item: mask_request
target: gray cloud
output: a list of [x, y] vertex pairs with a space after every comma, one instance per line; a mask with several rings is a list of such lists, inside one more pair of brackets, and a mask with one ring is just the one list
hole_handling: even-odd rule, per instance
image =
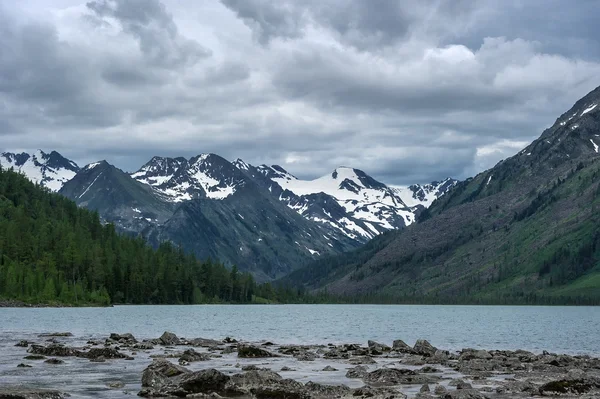
[[598, 2], [582, 0], [576, 7], [561, 1], [467, 1], [310, 0], [304, 1], [230, 0], [198, 2], [191, 0], [66, 0], [58, 3], [47, 0], [24, 0], [6, 5], [0, 0], [0, 132], [3, 150], [55, 149], [81, 164], [104, 158], [126, 170], [135, 170], [153, 155], [191, 156], [204, 152], [215, 152], [231, 160], [240, 157], [251, 163], [278, 163], [299, 177], [317, 177], [340, 165], [359, 167], [385, 183], [405, 184], [472, 175], [513, 154], [537, 136], [578, 99], [600, 83], [600, 51], [597, 40], [598, 28], [593, 17], [600, 12]]

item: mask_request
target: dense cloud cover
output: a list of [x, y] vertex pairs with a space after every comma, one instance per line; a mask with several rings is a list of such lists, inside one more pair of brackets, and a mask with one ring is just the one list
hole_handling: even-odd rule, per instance
[[388, 184], [407, 184], [451, 177], [463, 178], [476, 173], [517, 152], [574, 103], [600, 83], [599, 2], [582, 0], [575, 5], [559, 0], [508, 0], [504, 1], [420, 0], [94, 0], [86, 2], [74, 0], [0, 0], [0, 151], [54, 149], [82, 164], [104, 158], [126, 170], [135, 170], [153, 155], [188, 156], [211, 151], [232, 160], [239, 157], [251, 163], [277, 163], [300, 177], [317, 177], [342, 164], [362, 169]]

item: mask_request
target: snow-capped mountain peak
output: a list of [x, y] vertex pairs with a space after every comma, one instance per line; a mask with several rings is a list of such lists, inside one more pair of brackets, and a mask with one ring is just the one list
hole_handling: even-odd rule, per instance
[[59, 191], [63, 184], [73, 178], [79, 169], [76, 163], [61, 156], [58, 152], [54, 151], [47, 153], [41, 150], [37, 150], [33, 154], [23, 153], [18, 154], [6, 152], [0, 154], [0, 165], [4, 168], [12, 168], [21, 172], [32, 181], [40, 184], [55, 192]]
[[244, 185], [245, 176], [231, 163], [216, 154], [204, 153], [193, 157], [188, 160], [184, 158], [169, 158], [155, 157], [136, 172], [131, 174], [133, 178], [154, 188], [172, 202], [180, 202], [198, 198], [223, 199], [235, 193], [236, 189]]
[[393, 189], [406, 205], [410, 207], [420, 205], [428, 207], [432, 204], [434, 200], [440, 197], [457, 184], [456, 180], [451, 178], [447, 178], [441, 181], [437, 181], [427, 184], [415, 184], [408, 186], [395, 186]]

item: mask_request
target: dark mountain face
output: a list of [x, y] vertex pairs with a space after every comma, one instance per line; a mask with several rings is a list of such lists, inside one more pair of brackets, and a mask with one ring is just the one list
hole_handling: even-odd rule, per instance
[[159, 225], [165, 222], [173, 211], [173, 206], [164, 200], [149, 186], [132, 179], [129, 175], [104, 161], [100, 161], [86, 166], [72, 179], [63, 185], [59, 193], [73, 200], [79, 205], [98, 212], [103, 219], [114, 223], [123, 230], [128, 232], [137, 233], [151, 226]]
[[[478, 298], [482, 301], [498, 302], [498, 298], [517, 302], [539, 297], [551, 303], [554, 298], [566, 298], [580, 295], [586, 298], [600, 297], [600, 243], [600, 218], [597, 210], [600, 203], [600, 168], [598, 148], [600, 144], [600, 88], [590, 93], [564, 114], [536, 140], [516, 155], [501, 162], [493, 168], [458, 184], [421, 214], [419, 222], [402, 231], [394, 232], [376, 239], [368, 246], [353, 253], [326, 260], [294, 273], [288, 280], [306, 284], [311, 288], [327, 287], [330, 292], [353, 295], [374, 294], [399, 298], [421, 297], [443, 299]], [[411, 189], [417, 197], [422, 196], [420, 189]]]

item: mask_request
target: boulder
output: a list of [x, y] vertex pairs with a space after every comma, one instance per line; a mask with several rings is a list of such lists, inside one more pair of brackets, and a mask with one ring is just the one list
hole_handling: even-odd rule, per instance
[[259, 358], [278, 357], [277, 355], [253, 345], [238, 345], [238, 358]]
[[129, 357], [127, 355], [120, 353], [117, 349], [106, 347], [108, 348], [92, 348], [87, 352], [82, 352], [77, 356], [92, 359], [96, 359], [100, 358], [107, 359], [125, 359]]
[[68, 347], [60, 344], [51, 344], [47, 346], [39, 345], [32, 345], [28, 348], [28, 352], [33, 354], [46, 356], [57, 357], [77, 356], [81, 354], [81, 352], [73, 348]]
[[187, 344], [197, 347], [202, 347], [209, 348], [218, 347], [223, 345], [223, 342], [215, 340], [203, 338], [194, 338], [187, 341]]
[[476, 390], [470, 389], [472, 390], [462, 390], [450, 391], [446, 393], [441, 397], [444, 399], [489, 399], [489, 397], [483, 393]]
[[437, 381], [439, 378], [433, 376], [421, 375], [412, 370], [406, 369], [386, 368], [382, 368], [366, 374], [363, 378], [364, 381], [369, 384], [386, 385], [411, 384], [424, 384]]
[[348, 370], [345, 376], [348, 378], [358, 378], [362, 379], [363, 378], [368, 374], [368, 370], [366, 366], [359, 366], [352, 368], [348, 369]]
[[132, 344], [138, 343], [134, 336], [130, 333], [120, 334], [115, 333], [111, 333], [109, 337], [109, 339], [113, 340], [114, 341]]
[[379, 387], [377, 388], [366, 386], [363, 387], [354, 389], [354, 390], [351, 396], [352, 398], [387, 399], [406, 399], [407, 397], [405, 394], [389, 388], [385, 388]]
[[394, 340], [393, 342], [392, 349], [395, 351], [403, 353], [413, 353], [413, 348], [412, 348], [402, 340]]
[[368, 342], [368, 347], [371, 352], [375, 354], [380, 354], [384, 352], [388, 352], [392, 349], [389, 346], [370, 340]]
[[185, 362], [190, 363], [200, 361], [205, 361], [210, 360], [210, 355], [203, 353], [196, 352], [195, 350], [190, 348], [190, 349], [185, 350], [179, 359], [180, 362]]
[[69, 396], [69, 395], [62, 393], [58, 391], [48, 390], [36, 390], [13, 388], [8, 388], [0, 387], [0, 399], [63, 399]]
[[229, 382], [230, 377], [215, 369], [205, 369], [207, 370], [202, 370], [183, 375], [179, 384], [182, 390], [188, 393], [202, 393], [206, 394], [217, 393], [222, 395], [225, 391], [225, 385]]
[[314, 352], [308, 351], [301, 351], [303, 352], [294, 353], [294, 357], [299, 361], [314, 361], [317, 357], [317, 356]]
[[368, 356], [361, 356], [359, 357], [354, 357], [349, 359], [348, 361], [349, 363], [354, 365], [365, 364], [376, 364], [376, 362], [372, 357]]
[[479, 350], [468, 348], [462, 350], [460, 355], [459, 357], [459, 361], [465, 361], [474, 359], [478, 359], [487, 360], [492, 359], [493, 356], [487, 351], [485, 350]]
[[417, 340], [413, 348], [413, 351], [418, 354], [424, 356], [430, 357], [434, 356], [437, 350], [434, 346], [433, 346], [426, 340], [419, 339], [421, 340]]
[[539, 392], [541, 395], [572, 394], [581, 394], [586, 393], [595, 388], [600, 388], [600, 382], [592, 379], [563, 379], [561, 380], [552, 381], [543, 385], [539, 388]]
[[191, 373], [188, 369], [171, 363], [163, 359], [159, 359], [154, 361], [143, 371], [142, 378], [142, 389], [137, 395], [144, 397], [156, 397], [174, 395], [182, 392], [179, 383], [183, 375]]
[[338, 398], [351, 395], [352, 391], [350, 388], [344, 385], [324, 385], [308, 381], [304, 387], [305, 397], [314, 398]]
[[26, 340], [22, 340], [20, 341], [16, 344], [14, 345], [17, 347], [28, 347], [30, 343], [30, 342]]
[[323, 371], [327, 371], [325, 372], [332, 371], [338, 371], [338, 370], [329, 365], [327, 366], [326, 367], [321, 370]]
[[166, 345], [170, 346], [173, 345], [177, 345], [180, 343], [180, 339], [173, 333], [165, 331], [158, 340], [159, 341], [161, 345]]

